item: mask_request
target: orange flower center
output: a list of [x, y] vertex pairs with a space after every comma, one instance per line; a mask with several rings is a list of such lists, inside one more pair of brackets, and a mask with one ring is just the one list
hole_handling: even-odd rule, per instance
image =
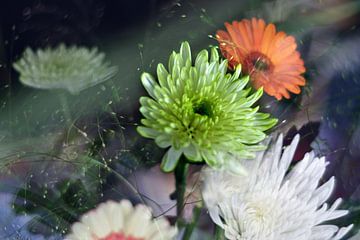
[[273, 65], [270, 59], [265, 55], [259, 52], [250, 52], [244, 59], [244, 70], [246, 73], [251, 75], [252, 74], [258, 72], [271, 72], [273, 68]]
[[98, 239], [101, 240], [143, 240], [143, 239], [130, 236], [126, 236], [125, 234], [121, 233], [112, 233], [110, 234], [104, 238]]

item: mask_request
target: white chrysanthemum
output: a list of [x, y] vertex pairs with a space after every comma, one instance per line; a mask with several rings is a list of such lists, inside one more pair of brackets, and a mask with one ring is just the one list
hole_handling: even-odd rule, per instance
[[20, 81], [24, 84], [35, 88], [46, 89], [65, 89], [74, 94], [99, 83], [107, 80], [114, 76], [117, 70], [117, 67], [111, 67], [109, 63], [104, 61], [105, 59], [105, 54], [98, 52], [97, 48], [90, 49], [83, 47], [75, 47], [77, 46], [67, 47], [61, 43], [58, 47], [54, 48], [38, 49], [35, 53], [32, 49], [28, 48], [24, 51], [22, 58], [15, 62], [13, 66], [20, 74]]
[[289, 167], [300, 137], [296, 136], [292, 143], [282, 151], [282, 136], [280, 136], [275, 144], [271, 145], [267, 152], [258, 156], [255, 161], [249, 161], [247, 167], [249, 171], [247, 176], [237, 176], [224, 172], [207, 169], [203, 171], [204, 184], [203, 197], [213, 221], [225, 230], [225, 236], [232, 240], [333, 240], [340, 239], [350, 230], [352, 226], [340, 229], [336, 226], [322, 223], [346, 215], [349, 211], [341, 210], [336, 210], [342, 199], [337, 199], [331, 207], [325, 203], [333, 191], [334, 185], [334, 178], [319, 186], [320, 180], [325, 171], [326, 165], [325, 158], [316, 158], [313, 152], [306, 154], [303, 160], [298, 163], [290, 171]]
[[153, 219], [149, 208], [145, 205], [139, 204], [135, 207], [127, 200], [123, 200], [120, 202], [108, 201], [108, 202], [100, 204], [96, 209], [84, 214], [79, 222], [73, 224], [71, 233], [64, 238], [67, 240], [144, 240], [168, 240], [173, 239], [177, 233], [177, 231], [175, 227], [170, 226], [166, 219], [162, 218]]

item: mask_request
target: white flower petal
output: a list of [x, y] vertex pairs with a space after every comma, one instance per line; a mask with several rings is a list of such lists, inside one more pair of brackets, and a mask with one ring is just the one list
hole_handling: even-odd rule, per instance
[[330, 208], [325, 202], [330, 196], [334, 187], [334, 178], [319, 186], [320, 181], [327, 165], [325, 158], [316, 158], [313, 152], [306, 154], [303, 160], [297, 163], [294, 168], [288, 170], [300, 138], [298, 134], [287, 148], [282, 149], [282, 136], [274, 143], [270, 145], [267, 151], [259, 155], [254, 161], [247, 165], [248, 176], [234, 176], [228, 172], [204, 169], [202, 173], [203, 179], [203, 198], [213, 221], [225, 230], [225, 236], [231, 240], [329, 240], [342, 239], [352, 227], [340, 228], [334, 225], [320, 225], [323, 223], [346, 215], [349, 211], [337, 209], [341, 203], [341, 199], [336, 200]]
[[135, 207], [127, 200], [123, 200], [119, 203], [110, 201], [101, 204], [95, 209], [83, 215], [80, 221], [73, 224], [71, 231], [71, 233], [64, 238], [68, 240], [87, 240], [102, 239], [111, 236], [111, 234], [120, 234], [120, 237], [135, 237], [145, 240], [169, 240], [174, 239], [177, 233], [177, 229], [169, 224], [165, 218], [152, 219], [151, 210], [147, 206], [140, 204]]

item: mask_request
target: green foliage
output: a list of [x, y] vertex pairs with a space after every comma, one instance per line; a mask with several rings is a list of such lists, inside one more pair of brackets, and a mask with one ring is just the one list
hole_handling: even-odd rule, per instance
[[[59, 231], [61, 233], [67, 232], [70, 224], [76, 221], [80, 215], [95, 207], [98, 200], [99, 194], [92, 192], [85, 186], [81, 180], [77, 179], [78, 180], [65, 180], [52, 187], [48, 187], [32, 181], [18, 191], [14, 203], [14, 208], [17, 214], [32, 214], [40, 218], [35, 218], [38, 223], [48, 226], [51, 229]], [[36, 228], [38, 224], [33, 224], [30, 228]]]

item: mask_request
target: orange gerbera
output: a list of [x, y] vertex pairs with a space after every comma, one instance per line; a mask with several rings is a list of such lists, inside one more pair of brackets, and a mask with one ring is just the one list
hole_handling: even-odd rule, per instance
[[293, 36], [286, 35], [285, 32], [277, 32], [274, 24], [265, 24], [264, 20], [254, 18], [250, 20], [246, 19], [239, 22], [225, 23], [227, 31], [219, 30], [216, 35], [217, 40], [219, 41], [222, 54], [228, 59], [230, 68], [234, 69], [238, 64], [242, 64], [242, 67], [245, 73], [250, 75], [251, 82], [256, 89], [263, 87], [265, 92], [270, 95], [276, 97], [279, 101], [283, 97], [290, 98], [289, 92], [297, 94], [301, 93], [300, 86], [305, 86], [305, 79], [301, 74], [305, 72], [304, 63], [300, 56], [300, 53], [296, 50], [297, 45]]

